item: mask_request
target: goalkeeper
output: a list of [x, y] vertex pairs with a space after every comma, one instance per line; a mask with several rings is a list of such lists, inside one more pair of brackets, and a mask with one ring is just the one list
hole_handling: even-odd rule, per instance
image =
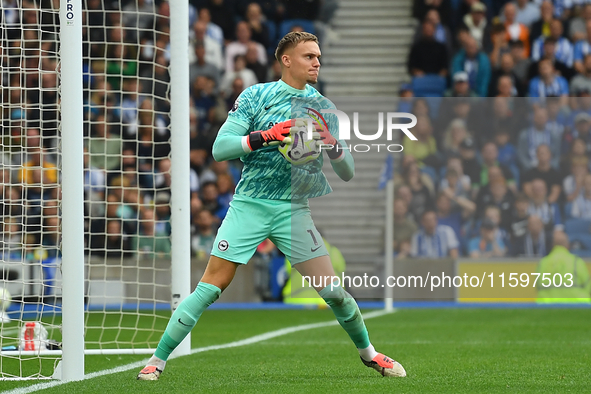
[[[261, 242], [268, 237], [286, 255], [301, 275], [320, 279], [312, 281], [320, 284], [322, 278], [335, 275], [327, 250], [311, 218], [308, 199], [328, 194], [331, 189], [322, 171], [322, 156], [302, 166], [293, 166], [282, 157], [276, 145], [290, 142], [290, 131], [297, 123], [292, 117], [292, 98], [331, 104], [307, 83], [316, 83], [320, 66], [320, 51], [316, 36], [303, 32], [290, 32], [279, 42], [275, 55], [282, 67], [282, 76], [279, 81], [251, 86], [242, 92], [234, 104], [214, 143], [213, 156], [218, 161], [240, 158], [244, 163], [242, 175], [229, 210], [219, 229], [206, 270], [194, 292], [181, 302], [173, 314], [152, 358], [136, 378], [142, 380], [157, 380], [164, 369], [166, 361], [171, 353], [194, 327], [204, 310], [216, 300], [233, 279], [238, 266], [248, 262]], [[371, 343], [361, 314], [355, 300], [340, 287], [332, 288], [329, 282], [326, 287], [314, 288], [331, 308], [340, 324], [350, 337], [357, 349], [363, 364], [376, 370], [384, 376], [406, 376], [405, 370], [399, 363], [376, 351]], [[333, 169], [342, 180], [349, 181], [354, 175], [353, 159], [344, 142], [336, 139], [329, 130], [337, 135], [335, 120], [336, 115], [327, 116], [332, 122], [326, 122], [319, 112], [312, 110], [316, 117], [314, 138], [321, 140]]]

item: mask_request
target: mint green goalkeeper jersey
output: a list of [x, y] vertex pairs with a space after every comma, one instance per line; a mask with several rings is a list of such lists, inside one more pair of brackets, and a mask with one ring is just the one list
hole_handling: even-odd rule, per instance
[[[322, 153], [316, 160], [300, 166], [293, 165], [283, 158], [276, 146], [262, 148], [241, 157], [244, 164], [241, 179], [236, 188], [235, 194], [256, 198], [275, 200], [303, 199], [317, 197], [330, 193], [332, 190], [322, 170], [323, 162]], [[295, 89], [279, 79], [280, 81], [254, 85], [244, 90], [237, 99], [229, 113], [227, 121], [247, 129], [246, 135], [253, 131], [270, 129], [273, 125], [290, 119], [308, 117], [309, 108], [313, 107], [317, 112], [321, 109], [335, 108], [334, 104], [324, 97], [315, 89], [307, 84], [304, 90]], [[332, 114], [322, 114], [332, 134], [338, 139], [337, 117]], [[223, 127], [217, 137], [234, 132]], [[339, 142], [346, 147], [344, 141]]]

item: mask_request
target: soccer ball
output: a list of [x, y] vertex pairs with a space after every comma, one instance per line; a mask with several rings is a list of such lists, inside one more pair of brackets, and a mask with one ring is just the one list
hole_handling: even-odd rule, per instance
[[295, 165], [302, 165], [308, 163], [317, 159], [321, 153], [321, 150], [317, 140], [312, 139], [308, 139], [308, 131], [305, 123], [304, 125], [298, 127], [292, 128], [291, 137], [292, 142], [289, 144], [281, 144], [278, 149], [284, 158], [289, 162]]

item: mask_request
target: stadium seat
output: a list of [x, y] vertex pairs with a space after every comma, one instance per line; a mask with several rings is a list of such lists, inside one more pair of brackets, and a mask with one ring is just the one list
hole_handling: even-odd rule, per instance
[[415, 97], [442, 97], [444, 93], [446, 86], [446, 82], [445, 78], [438, 75], [426, 75], [421, 77], [414, 77], [412, 80], [412, 88]]
[[302, 26], [303, 30], [310, 33], [315, 34], [315, 30], [313, 22], [309, 20], [301, 19], [292, 19], [288, 20], [282, 21], [279, 27], [279, 33], [278, 37], [282, 37], [286, 35], [294, 26]]
[[411, 83], [412, 89], [415, 97], [425, 98], [430, 108], [433, 118], [437, 118], [439, 108], [446, 86], [446, 79], [438, 75], [426, 75], [422, 77], [414, 77]]
[[579, 234], [588, 234], [591, 227], [591, 221], [582, 219], [570, 219], [565, 222], [565, 231], [569, 237], [576, 236]]

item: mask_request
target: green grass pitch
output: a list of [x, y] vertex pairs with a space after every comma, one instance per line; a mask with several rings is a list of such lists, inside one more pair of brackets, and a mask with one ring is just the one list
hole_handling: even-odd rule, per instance
[[[319, 328], [286, 335], [248, 346], [206, 352], [170, 360], [159, 382], [135, 381], [137, 369], [84, 381], [62, 385], [41, 391], [45, 393], [193, 393], [197, 392], [228, 393], [320, 393], [337, 392], [384, 393], [493, 393], [588, 392], [591, 360], [590, 309], [402, 309], [392, 314], [371, 319], [366, 322], [376, 349], [400, 361], [407, 370], [408, 378], [384, 379], [376, 372], [363, 366], [353, 346], [344, 332], [337, 326]], [[286, 327], [330, 320], [334, 317], [329, 310], [239, 311], [212, 310], [205, 313], [193, 333], [191, 346], [200, 347], [230, 342]], [[90, 373], [145, 359], [145, 356], [86, 356], [86, 372]], [[27, 386], [35, 382], [4, 382], [0, 386], [4, 390]]]

